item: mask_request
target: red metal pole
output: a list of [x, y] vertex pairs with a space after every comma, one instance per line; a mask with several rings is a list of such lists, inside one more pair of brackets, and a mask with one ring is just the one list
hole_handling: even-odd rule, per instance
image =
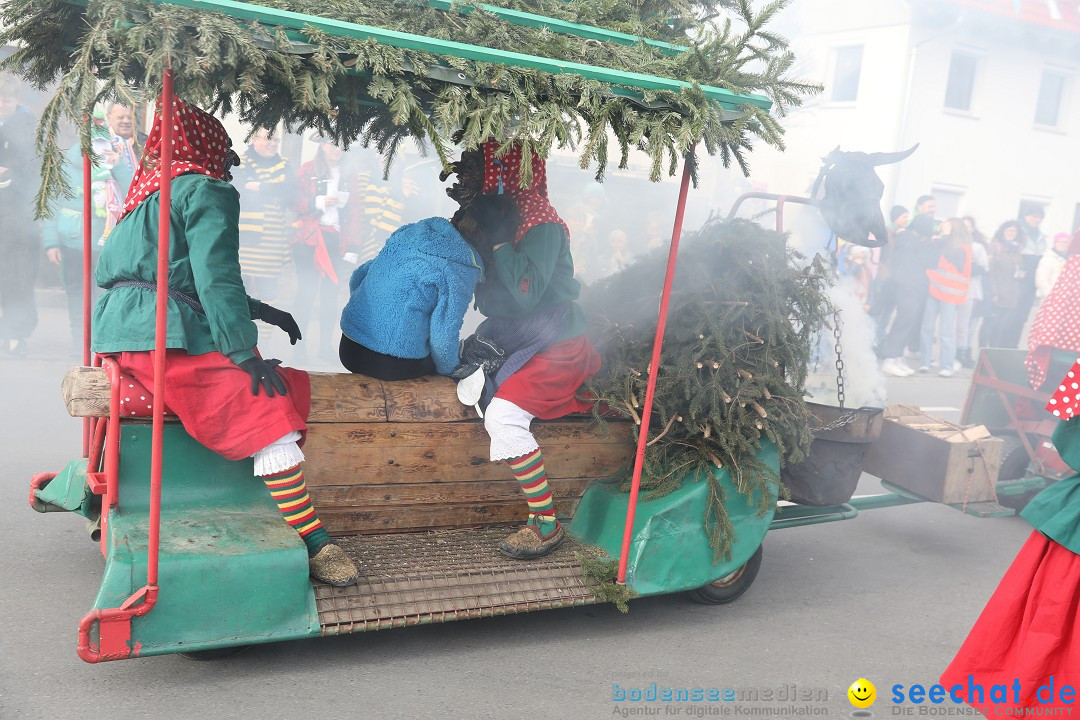
[[666, 272], [661, 298], [652, 356], [648, 371], [647, 389], [642, 411], [642, 417], [638, 440], [618, 570], [617, 581], [620, 585], [625, 583], [634, 522], [654, 397], [656, 381], [659, 369], [662, 345], [665, 332], [671, 290], [684, 218], [684, 213], [691, 177], [691, 166], [688, 158], [694, 154], [693, 146], [684, 162], [684, 168], [670, 246]]
[[161, 140], [159, 208], [156, 314], [152, 423], [152, 445], [147, 577], [147, 585], [156, 590], [157, 583], [159, 551], [164, 415], [164, 403], [167, 325], [169, 253], [171, 218], [171, 165], [173, 157], [173, 134], [174, 114], [173, 77], [171, 69], [166, 68], [164, 72], [161, 105]]
[[[90, 366], [91, 300], [92, 240], [92, 178], [90, 157], [83, 152], [83, 170], [82, 174], [83, 190], [83, 322], [82, 349], [82, 366]], [[91, 418], [83, 418], [83, 457], [89, 457], [91, 436]]]

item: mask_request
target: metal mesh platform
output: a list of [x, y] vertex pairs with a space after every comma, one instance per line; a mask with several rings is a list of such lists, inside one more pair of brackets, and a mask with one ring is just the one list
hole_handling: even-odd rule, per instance
[[599, 554], [598, 549], [577, 543], [568, 536], [554, 553], [533, 561], [510, 560], [499, 553], [496, 544], [519, 526], [499, 526], [485, 528], [338, 538], [334, 540], [350, 555], [360, 570], [360, 584], [343, 589], [315, 582], [317, 608], [323, 635], [340, 634], [589, 604], [599, 602], [585, 585], [579, 556], [592, 557]]
[[982, 518], [999, 517], [1005, 517], [1017, 514], [1014, 509], [1004, 506], [994, 501], [979, 501], [962, 504], [952, 504], [949, 506], [973, 516]]

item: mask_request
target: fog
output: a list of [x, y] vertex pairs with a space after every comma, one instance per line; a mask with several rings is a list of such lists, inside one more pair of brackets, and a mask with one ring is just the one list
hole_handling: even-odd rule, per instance
[[[919, 151], [901, 164], [878, 168], [886, 189], [879, 206], [888, 222], [894, 205], [903, 207], [912, 218], [917, 197], [934, 196], [936, 220], [969, 215], [987, 237], [1005, 220], [1016, 220], [1024, 203], [1042, 208], [1044, 216], [1029, 254], [1043, 254], [1055, 234], [1073, 232], [1080, 223], [1080, 194], [1072, 174], [1080, 149], [1080, 95], [1075, 86], [1080, 54], [1080, 0], [981, 3], [982, 11], [961, 0], [796, 0], [779, 16], [778, 29], [789, 37], [798, 59], [795, 74], [824, 86], [824, 92], [781, 120], [787, 130], [785, 152], [760, 145], [749, 157], [751, 176], [723, 167], [717, 158], [702, 158], [699, 186], [690, 192], [685, 227], [691, 231], [713, 214], [727, 215], [738, 197], [749, 191], [807, 197], [824, 155], [834, 148], [886, 153], [920, 143]], [[588, 284], [619, 270], [638, 254], [669, 243], [677, 196], [677, 178], [650, 184], [645, 157], [633, 154], [627, 170], [610, 169], [602, 184], [578, 167], [574, 149], [555, 150], [548, 164], [550, 197], [569, 227], [578, 279]], [[876, 344], [890, 324], [892, 309], [880, 307], [881, 251], [851, 253], [851, 245], [836, 242], [813, 209], [788, 205], [781, 220], [794, 245], [808, 254], [823, 253], [837, 269], [833, 300], [841, 311], [848, 405], [886, 403]], [[33, 272], [38, 321], [29, 334], [4, 336], [4, 352], [22, 358], [78, 358], [78, 339], [69, 326], [63, 266], [40, 249]], [[398, 158], [389, 182], [372, 173], [371, 184], [400, 200], [400, 223], [453, 212], [434, 159], [409, 151]], [[313, 315], [305, 329], [304, 351], [296, 352], [276, 330], [260, 335], [265, 352], [309, 369], [336, 370], [336, 327]], [[267, 300], [289, 311], [307, 289], [287, 256]], [[834, 339], [822, 337], [820, 371], [812, 377], [814, 398], [835, 399]], [[284, 135], [281, 149], [293, 172], [315, 152], [309, 138]], [[773, 227], [777, 220], [774, 202], [755, 200], [743, 204], [739, 214]], [[25, 88], [19, 98], [20, 112], [40, 113], [44, 97]], [[374, 169], [378, 159], [365, 150], [351, 150], [352, 163]], [[977, 338], [958, 338], [957, 350], [980, 347]], [[342, 282], [328, 302], [344, 305], [345, 290]], [[229, 128], [235, 139], [243, 139], [249, 130], [232, 124]], [[983, 313], [985, 300], [970, 299], [975, 317]], [[479, 319], [473, 312], [466, 320], [466, 333]], [[43, 227], [37, 222], [28, 232], [42, 238]], [[936, 351], [928, 372], [940, 372]], [[139, 114], [140, 130], [149, 129], [146, 114]], [[33, 167], [11, 171], [33, 177]], [[27, 309], [5, 308], [7, 317]]]

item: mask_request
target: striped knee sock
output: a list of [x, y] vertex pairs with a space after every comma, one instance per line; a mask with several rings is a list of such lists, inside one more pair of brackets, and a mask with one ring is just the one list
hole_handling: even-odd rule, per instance
[[309, 556], [315, 555], [318, 550], [330, 540], [330, 536], [318, 517], [312, 505], [300, 465], [296, 465], [277, 474], [264, 476], [263, 479], [286, 522], [298, 532], [307, 547]]
[[546, 535], [556, 528], [556, 522], [552, 495], [547, 480], [546, 470], [540, 449], [538, 447], [535, 451], [506, 461], [524, 493], [528, 502], [531, 519], [536, 519], [539, 523], [539, 529]]

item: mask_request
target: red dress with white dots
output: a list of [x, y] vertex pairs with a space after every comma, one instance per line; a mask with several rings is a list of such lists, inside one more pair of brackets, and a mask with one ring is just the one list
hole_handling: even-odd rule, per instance
[[[164, 401], [167, 413], [177, 416], [185, 429], [196, 441], [230, 460], [247, 458], [293, 431], [304, 432], [310, 407], [310, 382], [307, 372], [285, 367], [276, 368], [288, 388], [288, 395], [268, 397], [261, 388], [258, 397], [252, 394], [250, 375], [219, 352], [191, 355], [179, 349], [169, 349], [167, 353]], [[120, 413], [122, 417], [150, 417], [153, 398], [148, 388], [153, 386], [153, 351], [141, 352], [125, 352], [113, 355], [121, 370]]]

